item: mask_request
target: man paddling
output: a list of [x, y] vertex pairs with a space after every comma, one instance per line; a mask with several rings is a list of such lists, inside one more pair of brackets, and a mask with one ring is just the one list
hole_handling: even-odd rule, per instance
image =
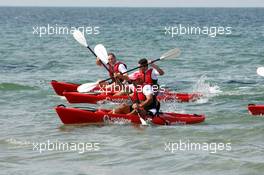
[[[119, 61], [117, 61], [115, 54], [111, 53], [108, 53], [108, 61], [107, 65], [109, 69], [109, 76], [112, 78], [113, 82], [118, 83], [117, 79], [122, 82], [125, 80], [128, 80], [128, 74], [124, 72], [128, 71], [127, 70], [127, 65]], [[98, 66], [102, 66], [102, 63], [100, 59], [98, 58], [96, 59], [96, 63]], [[122, 77], [121, 75], [122, 73]]]
[[141, 115], [146, 115], [153, 116], [157, 114], [159, 110], [160, 106], [160, 104], [157, 99], [155, 94], [152, 89], [152, 86], [148, 84], [145, 84], [142, 78], [142, 76], [139, 72], [135, 72], [129, 76], [130, 82], [131, 80], [134, 85], [132, 92], [134, 93], [130, 94], [130, 97], [133, 102], [134, 103], [130, 105], [128, 104], [122, 104], [117, 108], [110, 112], [112, 113], [119, 114], [129, 114], [127, 115], [135, 114], [140, 111]]
[[141, 73], [143, 77], [143, 79], [146, 84], [153, 85], [158, 85], [158, 76], [160, 76], [164, 75], [164, 72], [160, 67], [153, 63], [149, 65], [153, 68], [150, 68], [148, 67], [149, 63], [148, 65], [148, 60], [145, 58], [138, 60], [139, 67], [140, 65], [139, 72], [140, 73]]

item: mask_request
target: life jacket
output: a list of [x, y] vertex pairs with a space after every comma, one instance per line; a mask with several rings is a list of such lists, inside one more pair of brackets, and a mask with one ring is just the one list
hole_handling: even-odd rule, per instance
[[154, 85], [158, 85], [158, 80], [153, 80], [151, 76], [152, 74], [153, 68], [151, 68], [147, 70], [143, 75], [143, 79], [145, 84]]
[[[146, 97], [143, 92], [143, 87], [148, 84], [143, 84], [145, 85], [140, 85], [136, 87], [138, 88], [134, 87], [134, 89], [133, 94], [131, 98], [133, 102], [141, 103], [142, 102], [146, 100]], [[151, 104], [147, 106], [144, 107], [145, 110], [153, 109], [154, 108], [158, 110], [159, 106], [158, 108], [159, 103], [157, 99], [155, 94], [153, 94], [153, 100]], [[137, 89], [141, 89], [140, 90], [138, 93]]]
[[156, 95], [156, 97], [159, 93], [159, 88], [158, 79], [156, 80], [152, 79], [152, 75], [151, 77], [153, 69], [154, 68], [152, 68], [148, 69], [145, 73], [142, 73], [143, 80], [145, 84], [151, 85], [154, 86], [152, 85], [158, 86], [158, 89], [155, 93], [154, 91], [154, 95]]
[[[109, 70], [109, 75], [112, 79], [114, 82], [114, 78], [112, 77], [114, 77], [114, 73], [122, 73], [118, 71], [120, 70], [118, 70], [120, 64], [122, 64], [126, 67], [124, 68], [127, 68], [126, 64], [123, 63], [119, 61], [115, 63], [113, 67], [108, 64]], [[122, 81], [124, 80], [119, 80]]]

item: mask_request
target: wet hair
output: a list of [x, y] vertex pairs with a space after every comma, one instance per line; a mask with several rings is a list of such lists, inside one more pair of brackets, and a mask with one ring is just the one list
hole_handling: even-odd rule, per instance
[[116, 58], [116, 57], [114, 53], [108, 53], [108, 56], [112, 56], [112, 57]]
[[143, 58], [139, 60], [138, 63], [139, 64], [143, 66], [146, 66], [148, 64], [148, 60], [145, 58]]

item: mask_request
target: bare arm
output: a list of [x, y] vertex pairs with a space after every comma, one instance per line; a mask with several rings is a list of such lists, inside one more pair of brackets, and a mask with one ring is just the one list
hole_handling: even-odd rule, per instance
[[99, 58], [97, 56], [96, 61], [96, 65], [101, 66], [102, 66], [102, 64]]
[[161, 75], [161, 76], [165, 74], [166, 73], [162, 70], [164, 69], [162, 69], [158, 66], [156, 64], [152, 63], [151, 66], [158, 71], [159, 75]]
[[125, 74], [115, 73], [114, 75], [115, 77], [123, 79], [127, 81], [129, 80], [128, 74], [126, 72]]
[[153, 99], [153, 95], [151, 94], [146, 96], [146, 100], [142, 102], [139, 106], [143, 108], [146, 106], [150, 105], [152, 103]]

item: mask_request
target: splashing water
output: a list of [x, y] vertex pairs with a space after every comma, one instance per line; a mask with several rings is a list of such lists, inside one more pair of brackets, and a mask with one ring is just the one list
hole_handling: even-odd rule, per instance
[[204, 75], [200, 77], [200, 78], [194, 86], [193, 88], [193, 92], [198, 92], [202, 94], [203, 95], [202, 98], [197, 101], [197, 103], [205, 103], [210, 99], [208, 98], [213, 97], [218, 95], [223, 92], [221, 91], [219, 86], [210, 84], [208, 81], [208, 78]]

